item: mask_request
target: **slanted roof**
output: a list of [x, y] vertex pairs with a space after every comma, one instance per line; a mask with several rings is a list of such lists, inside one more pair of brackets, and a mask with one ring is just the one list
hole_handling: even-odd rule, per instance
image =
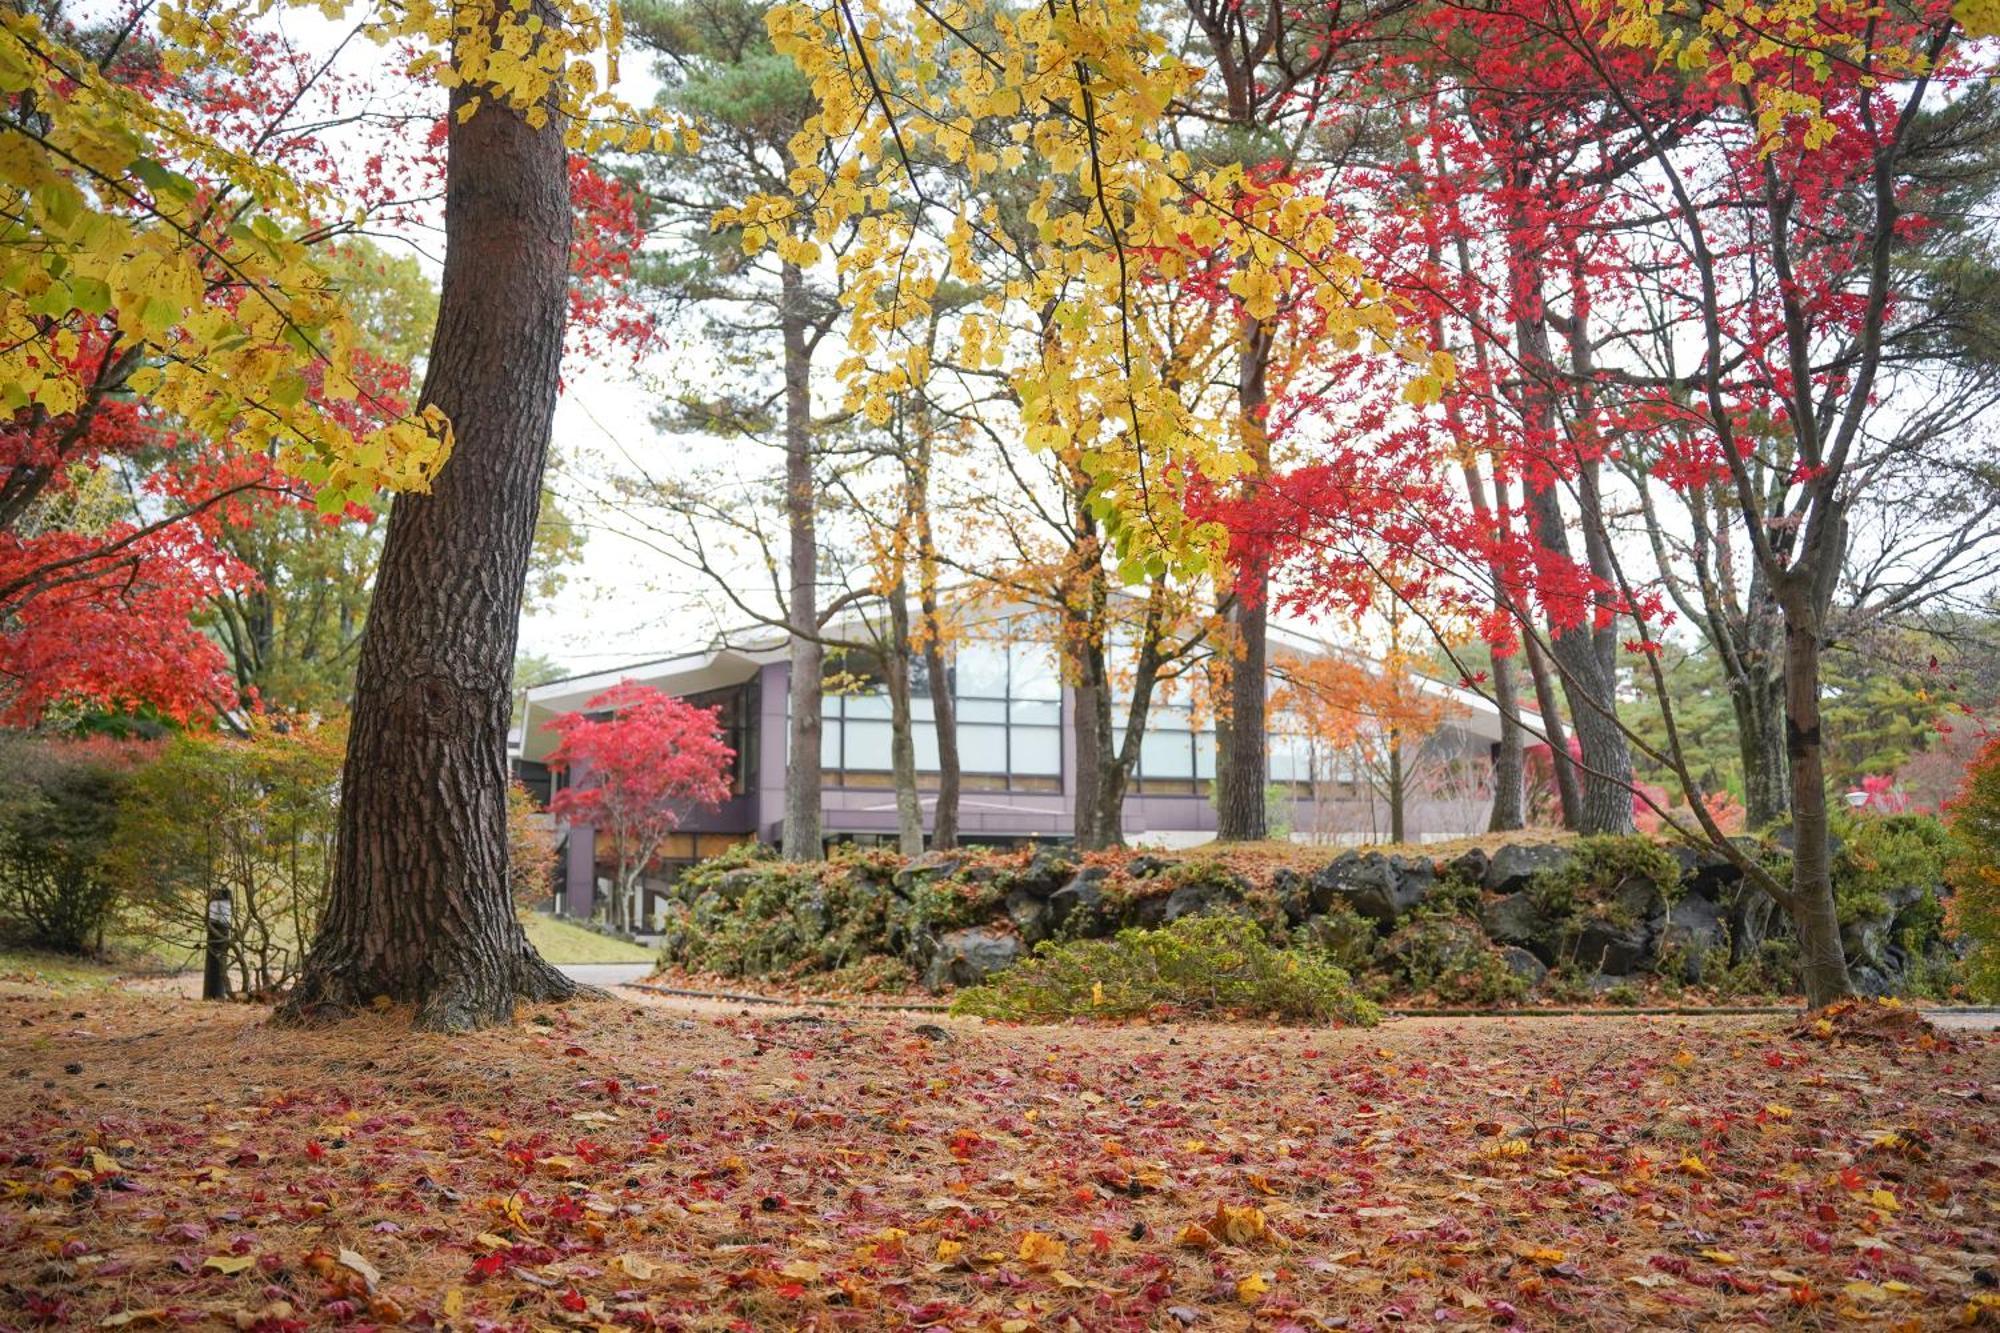
[[563, 714], [586, 710], [591, 699], [624, 680], [635, 680], [674, 695], [683, 696], [745, 683], [768, 661], [783, 660], [785, 653], [782, 647], [764, 651], [713, 649], [560, 679], [528, 689], [517, 753], [522, 760], [541, 762], [555, 746], [556, 739], [547, 724]]

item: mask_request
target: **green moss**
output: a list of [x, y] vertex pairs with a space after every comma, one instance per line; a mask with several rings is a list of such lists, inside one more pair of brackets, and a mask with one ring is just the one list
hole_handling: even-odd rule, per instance
[[1127, 929], [1111, 939], [1043, 943], [1031, 958], [987, 984], [962, 991], [952, 1006], [955, 1012], [1016, 1021], [1095, 1016], [1113, 1018], [1175, 1013], [1256, 1017], [1295, 1022], [1373, 1025], [1381, 1016], [1375, 1006], [1358, 992], [1348, 974], [1315, 954], [1271, 946], [1258, 923], [1235, 915], [1190, 917], [1156, 930]]

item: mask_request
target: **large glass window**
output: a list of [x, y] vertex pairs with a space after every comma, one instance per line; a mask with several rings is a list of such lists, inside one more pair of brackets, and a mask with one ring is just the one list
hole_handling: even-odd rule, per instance
[[755, 779], [755, 724], [759, 705], [758, 682], [754, 677], [745, 684], [689, 695], [686, 702], [696, 706], [715, 709], [722, 739], [734, 752], [731, 774], [731, 793], [738, 796], [749, 790]]
[[[949, 670], [956, 715], [960, 766], [968, 790], [1060, 791], [1062, 770], [1061, 683], [1054, 652], [1044, 643], [977, 640], [960, 645]], [[828, 782], [838, 786], [882, 786], [892, 766], [888, 699], [878, 670], [863, 670], [850, 658], [827, 664], [860, 688], [826, 695], [823, 711], [822, 765]], [[938, 743], [928, 683], [918, 663], [912, 681], [912, 738], [919, 775], [935, 774], [938, 764]]]

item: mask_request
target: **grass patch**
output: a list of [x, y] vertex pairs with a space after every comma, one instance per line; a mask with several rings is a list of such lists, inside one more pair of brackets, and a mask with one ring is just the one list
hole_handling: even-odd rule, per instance
[[65, 993], [108, 988], [124, 974], [122, 969], [110, 963], [35, 950], [0, 947], [0, 984], [26, 985]]
[[523, 924], [530, 942], [547, 962], [558, 965], [637, 963], [657, 962], [654, 952], [643, 946], [611, 937], [540, 912], [529, 912], [522, 915]]
[[1359, 994], [1347, 973], [1321, 956], [1271, 945], [1257, 923], [1235, 915], [1190, 917], [1158, 929], [1127, 929], [1113, 938], [1042, 943], [1033, 957], [986, 984], [959, 993], [952, 1012], [1009, 1020], [1045, 1020], [1092, 1016], [1119, 1018], [1182, 1014], [1266, 1018], [1286, 1022], [1372, 1025], [1381, 1017], [1375, 1005]]

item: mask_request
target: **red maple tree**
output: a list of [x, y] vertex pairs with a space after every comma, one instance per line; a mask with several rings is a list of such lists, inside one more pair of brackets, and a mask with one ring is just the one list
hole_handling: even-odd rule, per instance
[[653, 687], [626, 680], [590, 699], [584, 711], [564, 715], [548, 725], [562, 738], [549, 760], [551, 767], [568, 771], [570, 782], [550, 803], [557, 817], [589, 827], [610, 839], [617, 867], [614, 891], [609, 906], [610, 925], [622, 931], [632, 927], [640, 878], [651, 865], [665, 841], [692, 809], [716, 806], [729, 795], [733, 751], [720, 737], [715, 709], [697, 707]]

